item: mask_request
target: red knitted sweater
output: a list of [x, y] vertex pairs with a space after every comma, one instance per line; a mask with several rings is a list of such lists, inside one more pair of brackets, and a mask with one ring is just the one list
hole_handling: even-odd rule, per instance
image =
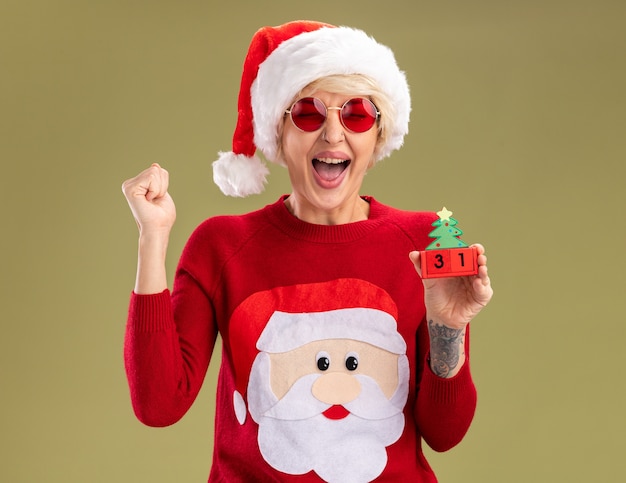
[[[436, 217], [433, 213], [400, 211], [366, 196], [371, 208], [367, 221], [332, 226], [307, 224], [289, 214], [282, 199], [260, 210], [241, 216], [214, 217], [201, 224], [190, 237], [179, 262], [172, 292], [131, 296], [125, 343], [125, 362], [133, 407], [139, 420], [150, 426], [167, 426], [179, 420], [191, 406], [202, 384], [218, 333], [223, 337], [223, 351], [217, 392], [213, 462], [209, 482], [269, 481], [400, 481], [433, 482], [437, 480], [421, 452], [422, 439], [436, 451], [445, 451], [460, 442], [470, 425], [477, 402], [468, 362], [454, 378], [441, 380], [427, 366], [429, 339], [426, 327], [422, 284], [407, 255], [411, 250], [422, 250], [430, 241], [427, 236]], [[356, 392], [363, 395], [359, 403], [349, 401]]]

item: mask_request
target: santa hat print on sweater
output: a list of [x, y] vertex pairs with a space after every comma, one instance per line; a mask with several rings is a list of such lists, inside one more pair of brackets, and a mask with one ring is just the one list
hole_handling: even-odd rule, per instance
[[360, 30], [311, 21], [295, 21], [275, 27], [262, 27], [253, 37], [244, 64], [238, 102], [238, 117], [232, 144], [232, 151], [219, 153], [219, 159], [213, 163], [214, 180], [225, 195], [242, 197], [262, 192], [269, 171], [255, 151], [260, 150], [268, 161], [281, 162], [277, 159], [278, 145], [278, 127], [296, 94], [312, 82], [324, 76], [346, 74], [361, 74], [374, 80], [389, 97], [396, 111], [386, 143], [379, 149], [376, 161], [382, 159], [401, 146], [408, 129], [410, 109], [410, 97], [405, 75], [398, 67], [392, 51]]

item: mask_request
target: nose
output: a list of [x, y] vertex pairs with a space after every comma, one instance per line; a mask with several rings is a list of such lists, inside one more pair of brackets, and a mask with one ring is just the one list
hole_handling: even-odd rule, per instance
[[341, 142], [345, 136], [344, 127], [340, 119], [341, 111], [341, 107], [327, 107], [327, 116], [322, 133], [322, 139], [331, 144], [335, 144]]
[[357, 398], [361, 391], [361, 386], [359, 382], [354, 376], [339, 372], [333, 372], [321, 376], [314, 381], [312, 388], [312, 394], [320, 401], [331, 405], [344, 404], [349, 402]]

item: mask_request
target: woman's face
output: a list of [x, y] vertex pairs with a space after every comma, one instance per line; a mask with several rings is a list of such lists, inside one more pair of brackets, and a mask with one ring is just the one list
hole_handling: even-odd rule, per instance
[[[367, 218], [367, 203], [360, 198], [359, 193], [364, 177], [372, 162], [378, 134], [376, 122], [370, 130], [363, 133], [351, 133], [340, 123], [340, 110], [328, 109], [326, 122], [319, 130], [312, 132], [304, 132], [294, 126], [292, 121], [286, 115], [282, 139], [282, 147], [283, 157], [288, 170], [293, 191], [286, 203], [291, 211], [299, 218], [312, 223], [325, 224], [336, 224], [362, 220]], [[317, 91], [311, 94], [318, 98], [328, 107], [340, 107], [353, 96]]]

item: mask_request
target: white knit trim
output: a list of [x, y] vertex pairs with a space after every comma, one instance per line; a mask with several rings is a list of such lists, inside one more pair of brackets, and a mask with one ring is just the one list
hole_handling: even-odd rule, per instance
[[389, 135], [386, 145], [382, 146], [376, 160], [382, 159], [401, 146], [408, 129], [410, 110], [410, 96], [405, 74], [399, 70], [392, 51], [369, 36], [363, 31], [346, 27], [320, 29], [298, 35], [281, 43], [260, 66], [257, 76], [252, 85], [251, 90], [255, 144], [268, 160], [276, 161], [278, 128], [284, 114], [296, 93], [313, 81], [324, 76], [342, 74], [361, 74], [373, 78], [389, 96], [396, 110], [396, 117], [393, 131]]
[[278, 311], [273, 313], [257, 342], [257, 350], [268, 352], [287, 352], [313, 341], [332, 339], [348, 339], [362, 341], [396, 354], [404, 354], [406, 350], [406, 343], [397, 330], [397, 323], [393, 316], [386, 312], [377, 309], [357, 307], [320, 312], [308, 313], [289, 313]]

